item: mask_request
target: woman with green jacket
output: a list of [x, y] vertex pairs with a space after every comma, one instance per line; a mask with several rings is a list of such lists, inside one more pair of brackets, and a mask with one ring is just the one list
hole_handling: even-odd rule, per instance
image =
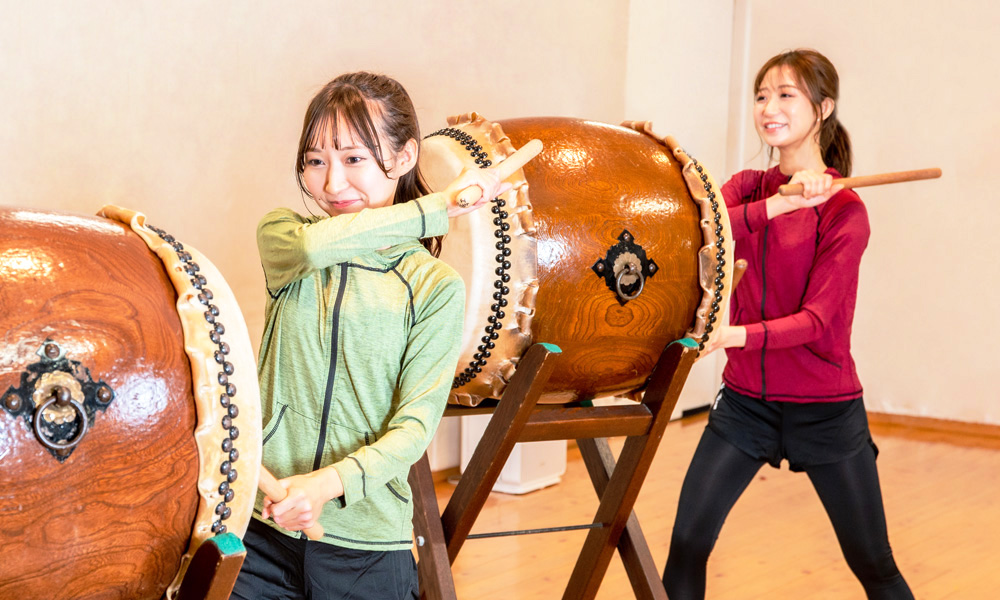
[[[428, 195], [416, 171], [420, 134], [413, 105], [401, 84], [385, 76], [352, 72], [332, 80], [313, 100], [306, 115], [298, 151], [297, 170], [300, 187], [327, 215], [305, 217], [287, 209], [273, 210], [259, 223], [257, 237], [269, 295], [259, 361], [264, 426], [263, 465], [276, 475], [289, 494], [279, 502], [261, 495], [245, 539], [248, 553], [232, 598], [324, 597], [417, 598], [416, 568], [412, 554], [412, 502], [407, 477], [410, 466], [421, 457], [437, 427], [446, 404], [460, 349], [465, 299], [464, 283], [453, 269], [433, 256], [450, 218], [476, 209], [508, 189], [490, 169], [466, 171], [443, 192]], [[479, 186], [484, 194], [476, 204], [460, 206], [457, 193], [470, 186]], [[321, 541], [308, 541], [300, 532], [317, 521], [325, 531]]]

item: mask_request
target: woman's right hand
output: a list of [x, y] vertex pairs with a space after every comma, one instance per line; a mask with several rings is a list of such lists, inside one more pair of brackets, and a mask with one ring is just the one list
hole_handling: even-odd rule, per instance
[[809, 170], [802, 170], [793, 174], [789, 184], [801, 184], [804, 188], [801, 195], [783, 196], [777, 194], [768, 199], [767, 209], [768, 219], [803, 208], [809, 208], [817, 206], [825, 202], [831, 197], [843, 189], [843, 185], [834, 183], [834, 178], [828, 173]]
[[[452, 218], [471, 212], [485, 205], [494, 198], [505, 193], [511, 189], [511, 184], [502, 181], [494, 168], [485, 169], [466, 167], [458, 176], [443, 192], [446, 198], [448, 218]], [[459, 202], [459, 194], [468, 188], [472, 188], [479, 196], [478, 200], [470, 202], [464, 207]]]

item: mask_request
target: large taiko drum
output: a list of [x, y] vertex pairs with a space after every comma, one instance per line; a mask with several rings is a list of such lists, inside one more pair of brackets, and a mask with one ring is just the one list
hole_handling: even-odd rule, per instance
[[209, 537], [229, 531], [242, 536], [252, 512], [260, 462], [260, 405], [253, 356], [245, 323], [229, 288], [215, 267], [197, 251], [160, 230], [145, 225], [143, 215], [108, 206], [98, 218], [0, 206], [0, 539], [0, 599], [157, 599], [174, 595], [194, 550]]
[[652, 136], [647, 123], [630, 123], [623, 127], [569, 118], [528, 118], [491, 122], [474, 113], [448, 119], [449, 126], [431, 134], [422, 143], [419, 167], [430, 189], [441, 190], [464, 168], [495, 164], [535, 137], [545, 144], [542, 153], [510, 178], [515, 188], [486, 208], [453, 220], [440, 257], [458, 270], [467, 284], [467, 305], [462, 353], [450, 402], [474, 406], [484, 398], [499, 398], [527, 347], [536, 341], [557, 344], [563, 352], [539, 402], [564, 403], [601, 396], [628, 395], [642, 390], [663, 348], [672, 341], [687, 336], [703, 342], [725, 310], [732, 278], [729, 222], [722, 196], [708, 172], [671, 139]]

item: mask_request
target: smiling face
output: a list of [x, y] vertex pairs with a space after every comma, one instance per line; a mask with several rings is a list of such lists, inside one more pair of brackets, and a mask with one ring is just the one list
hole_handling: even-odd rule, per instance
[[398, 152], [385, 151], [391, 147], [380, 132], [378, 136], [379, 145], [383, 150], [384, 165], [388, 173], [384, 172], [370, 150], [349, 126], [338, 119], [336, 133], [329, 127], [305, 149], [301, 178], [310, 195], [324, 212], [332, 216], [359, 212], [366, 208], [379, 208], [393, 204], [399, 179], [415, 166], [415, 142], [411, 140]]
[[755, 96], [754, 111], [754, 122], [759, 135], [766, 144], [780, 150], [797, 150], [805, 144], [814, 144], [818, 147], [819, 116], [806, 91], [801, 88], [789, 67], [782, 65], [771, 68], [765, 75]]

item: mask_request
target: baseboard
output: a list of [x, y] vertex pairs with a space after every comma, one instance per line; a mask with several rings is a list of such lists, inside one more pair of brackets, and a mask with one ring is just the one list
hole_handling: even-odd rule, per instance
[[432, 479], [435, 485], [446, 481], [453, 477], [457, 478], [460, 474], [460, 470], [458, 466], [432, 472]]
[[710, 412], [711, 406], [710, 402], [707, 404], [701, 405], [683, 410], [681, 413], [680, 418], [685, 418], [701, 414]]
[[1000, 425], [984, 424], [917, 416], [875, 412], [868, 411], [868, 417], [871, 425], [892, 428], [916, 429], [945, 434], [980, 437], [1000, 440]]

